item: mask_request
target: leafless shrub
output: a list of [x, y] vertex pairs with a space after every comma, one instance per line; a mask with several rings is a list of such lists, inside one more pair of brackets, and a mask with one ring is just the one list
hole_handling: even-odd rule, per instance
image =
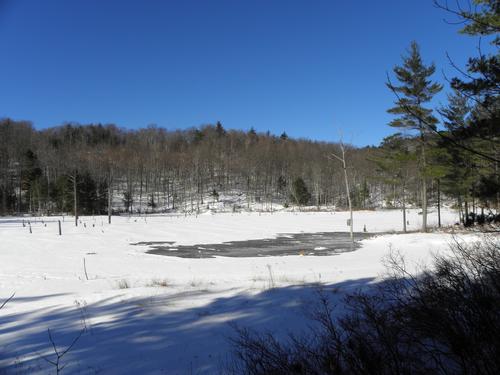
[[269, 275], [268, 288], [271, 289], [275, 288], [275, 284], [274, 277], [271, 264], [270, 266], [268, 263], [266, 266], [268, 270]]
[[170, 282], [166, 279], [152, 279], [148, 286], [155, 287], [166, 287], [170, 286]]
[[272, 334], [257, 334], [239, 328], [234, 342], [236, 357], [230, 372], [255, 375], [268, 374], [432, 374], [500, 374], [500, 246], [497, 238], [485, 237], [479, 243], [467, 244], [456, 241], [451, 247], [451, 255], [436, 256], [433, 266], [416, 275], [409, 274], [402, 258], [394, 253], [389, 259], [390, 268], [388, 278], [379, 284], [375, 292], [354, 294], [347, 297], [345, 301], [349, 313], [335, 317], [336, 312], [325, 296], [320, 296], [319, 306], [314, 312], [314, 319], [320, 324], [308, 336], [291, 337], [285, 342], [277, 340]]
[[118, 282], [118, 288], [121, 289], [126, 289], [130, 288], [130, 284], [129, 283], [126, 279], [123, 279]]
[[84, 327], [73, 340], [67, 348], [63, 350], [59, 349], [56, 344], [51, 333], [50, 329], [47, 330], [50, 343], [51, 343], [54, 353], [54, 358], [52, 359], [46, 356], [41, 357], [53, 366], [55, 370], [57, 375], [61, 373], [68, 364], [62, 364], [62, 360], [65, 355], [70, 352], [78, 341], [82, 336], [86, 330]]

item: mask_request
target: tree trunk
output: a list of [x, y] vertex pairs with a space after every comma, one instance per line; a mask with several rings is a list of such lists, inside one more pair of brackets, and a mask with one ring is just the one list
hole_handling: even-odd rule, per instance
[[172, 210], [175, 210], [175, 191], [174, 182], [174, 178], [172, 178], [171, 185], [172, 198], [172, 202], [171, 204]]
[[50, 200], [50, 179], [49, 168], [47, 165], [46, 170], [47, 182], [47, 186], [46, 202], [45, 207], [46, 213], [47, 215], [49, 214]]
[[336, 158], [342, 163], [342, 167], [344, 171], [345, 184], [346, 188], [348, 205], [350, 214], [350, 232], [351, 246], [352, 248], [354, 244], [353, 229], [353, 219], [352, 204], [350, 195], [350, 191], [348, 179], [346, 163], [345, 158], [345, 151], [343, 143], [340, 143], [340, 145], [342, 156], [341, 158], [338, 156], [332, 153], [332, 155]]
[[472, 197], [472, 212], [474, 219], [473, 219], [475, 223], [476, 217], [475, 219], [476, 213], [476, 207], [475, 192], [473, 188]]
[[19, 187], [18, 185], [19, 191], [19, 197], [17, 211], [18, 211], [18, 215], [20, 215], [22, 210], [22, 170], [20, 170], [19, 173]]
[[459, 194], [457, 198], [457, 202], [459, 213], [459, 222], [463, 224], [464, 223], [463, 216], [462, 204], [461, 197]]
[[347, 194], [349, 210], [350, 214], [350, 233], [351, 245], [352, 247], [354, 243], [353, 232], [353, 218], [352, 205], [348, 180], [347, 170], [345, 160], [344, 149], [342, 146], [342, 153], [343, 165], [345, 181]]
[[141, 166], [140, 171], [140, 185], [139, 202], [139, 214], [141, 217], [142, 213], [142, 203], [143, 185], [143, 169]]
[[112, 208], [112, 193], [113, 195], [112, 188], [112, 183], [111, 172], [108, 177], [108, 219], [108, 224], [111, 224]]
[[420, 123], [421, 133], [421, 142], [422, 150], [421, 148], [422, 166], [422, 198], [421, 196], [422, 202], [422, 231], [427, 233], [427, 192], [426, 169], [426, 164], [425, 141], [425, 137], [422, 129], [422, 125]]
[[402, 200], [403, 218], [403, 230], [405, 234], [407, 231], [407, 221], [406, 217], [405, 192], [405, 186], [403, 182], [402, 193]]
[[441, 227], [441, 204], [440, 199], [441, 201], [440, 194], [440, 179], [437, 179], [437, 201], [438, 219], [438, 227]]
[[77, 201], [77, 172], [75, 172], [73, 176], [73, 187], [74, 205], [74, 210], [75, 222], [75, 226], [78, 226], [78, 220]]
[[3, 190], [2, 195], [2, 213], [4, 216], [7, 212], [7, 188], [4, 187], [2, 190]]

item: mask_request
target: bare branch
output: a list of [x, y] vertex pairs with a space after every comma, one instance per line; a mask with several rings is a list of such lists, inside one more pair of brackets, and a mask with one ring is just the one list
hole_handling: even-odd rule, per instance
[[11, 300], [12, 300], [15, 295], [15, 291], [11, 296], [4, 301], [0, 306], [0, 310], [1, 309]]

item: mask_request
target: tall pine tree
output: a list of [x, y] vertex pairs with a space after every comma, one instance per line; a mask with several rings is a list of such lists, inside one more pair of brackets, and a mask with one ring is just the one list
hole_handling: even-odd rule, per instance
[[419, 47], [416, 42], [412, 42], [407, 56], [403, 56], [403, 65], [394, 67], [393, 71], [400, 85], [395, 85], [389, 80], [387, 83], [388, 88], [396, 94], [397, 98], [394, 107], [387, 112], [399, 116], [388, 124], [394, 127], [407, 129], [411, 131], [417, 131], [420, 142], [420, 173], [422, 185], [421, 197], [422, 205], [422, 227], [423, 231], [427, 231], [427, 183], [426, 172], [427, 168], [426, 151], [428, 134], [436, 125], [438, 121], [432, 114], [432, 109], [425, 108], [424, 104], [430, 102], [435, 94], [442, 90], [442, 86], [430, 80], [435, 71], [435, 65], [432, 64], [428, 66], [424, 65], [420, 53]]

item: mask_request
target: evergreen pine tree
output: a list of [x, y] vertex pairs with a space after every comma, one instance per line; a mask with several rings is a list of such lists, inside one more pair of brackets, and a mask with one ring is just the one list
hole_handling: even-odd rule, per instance
[[427, 167], [426, 152], [428, 133], [434, 129], [438, 121], [432, 114], [432, 109], [424, 108], [424, 104], [430, 102], [435, 94], [442, 90], [442, 86], [440, 84], [430, 81], [430, 77], [434, 74], [435, 70], [434, 63], [428, 66], [424, 65], [420, 53], [418, 44], [412, 41], [408, 55], [403, 57], [403, 66], [395, 66], [393, 70], [401, 86], [393, 85], [390, 80], [387, 84], [388, 88], [398, 96], [394, 107], [387, 111], [399, 117], [390, 122], [390, 126], [416, 131], [418, 132], [420, 143], [420, 174], [422, 182], [422, 230], [427, 231], [427, 184], [426, 171]]
[[219, 138], [224, 136], [226, 135], [226, 131], [220, 121], [217, 121], [216, 126], [216, 133]]
[[301, 177], [297, 177], [294, 181], [292, 185], [292, 197], [295, 202], [299, 205], [305, 205], [309, 202], [311, 198], [311, 194], [310, 194], [306, 185], [304, 181]]
[[[491, 38], [490, 43], [496, 52], [485, 54], [480, 51], [479, 56], [469, 58], [467, 65], [467, 72], [457, 69], [460, 77], [456, 77], [451, 80], [451, 86], [473, 101], [475, 105], [473, 116], [470, 116], [467, 129], [458, 131], [452, 130], [444, 140], [464, 149], [471, 155], [478, 156], [490, 164], [492, 170], [497, 172], [492, 173], [493, 178], [499, 179], [498, 173], [500, 162], [499, 154], [500, 138], [500, 89], [500, 55], [498, 51], [500, 44], [500, 0], [472, 0], [468, 7], [461, 7], [458, 1], [453, 8], [453, 2], [434, 0], [435, 5], [439, 8], [443, 9], [459, 18], [458, 24], [465, 25], [459, 32], [472, 36], [479, 36], [484, 39]], [[500, 200], [500, 195], [497, 204]]]

